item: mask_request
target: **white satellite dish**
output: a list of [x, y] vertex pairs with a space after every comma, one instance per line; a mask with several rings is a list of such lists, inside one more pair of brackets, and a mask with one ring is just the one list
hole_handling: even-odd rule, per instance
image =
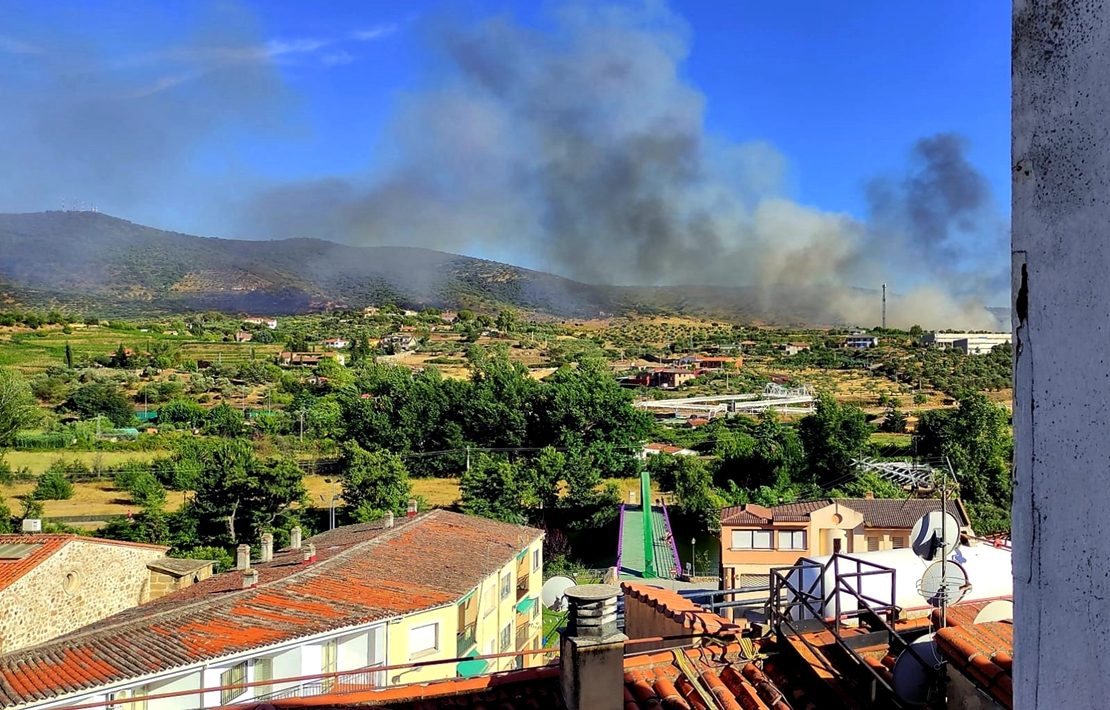
[[892, 673], [892, 687], [897, 697], [905, 704], [916, 707], [925, 706], [932, 698], [938, 670], [944, 663], [931, 633], [914, 640], [897, 658]]
[[927, 561], [932, 561], [941, 557], [946, 557], [955, 550], [959, 542], [960, 529], [958, 521], [950, 514], [939, 511], [932, 511], [921, 518], [914, 526], [911, 533], [911, 546], [916, 555]]
[[977, 615], [973, 623], [977, 624], [989, 622], [1008, 620], [1013, 620], [1014, 607], [1012, 602], [1007, 600], [996, 600], [986, 605]]
[[959, 563], [952, 561], [938, 561], [929, 566], [918, 583], [918, 591], [928, 602], [931, 606], [938, 607], [955, 604], [962, 600], [971, 589], [972, 585], [968, 581], [966, 570]]
[[576, 582], [568, 577], [562, 576], [555, 576], [548, 580], [542, 587], [540, 596], [541, 602], [544, 607], [553, 611], [561, 611], [565, 605], [565, 593], [567, 589], [576, 586]]

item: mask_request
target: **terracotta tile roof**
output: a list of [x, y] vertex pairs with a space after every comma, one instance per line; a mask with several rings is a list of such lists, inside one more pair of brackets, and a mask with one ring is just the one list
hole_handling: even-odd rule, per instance
[[[741, 646], [707, 646], [699, 649], [668, 651], [626, 657], [623, 694], [624, 710], [706, 710], [700, 692], [711, 696], [712, 707], [726, 709], [792, 710], [785, 696], [757, 662], [744, 659]], [[409, 686], [339, 695], [273, 701], [273, 706], [280, 708], [318, 707], [345, 708], [370, 705], [398, 710], [437, 710], [441, 708], [469, 708], [473, 710], [564, 710], [565, 704], [559, 689], [559, 667], [547, 666], [464, 680], [448, 680]]]
[[108, 618], [50, 642], [0, 656], [0, 707], [51, 698], [117, 681], [181, 667], [264, 646], [451, 603], [473, 589], [484, 578], [542, 535], [538, 530], [442, 511], [437, 511], [399, 520], [394, 528], [382, 529], [379, 524], [349, 526], [313, 537], [318, 562], [305, 565], [301, 549], [276, 552], [272, 562], [258, 565], [259, 585], [243, 590], [243, 571], [219, 574], [177, 592]]
[[1013, 708], [1012, 666], [1013, 662], [1013, 621], [995, 621], [976, 624], [968, 624], [943, 628], [937, 632], [935, 638], [938, 649], [947, 660], [962, 671], [974, 683], [1006, 708]]
[[[721, 512], [721, 525], [763, 525], [782, 522], [808, 522], [812, 513], [835, 503], [855, 511], [863, 515], [865, 527], [911, 529], [916, 522], [928, 512], [939, 510], [941, 501], [937, 499], [825, 499], [785, 504], [769, 508], [752, 504], [724, 508]], [[960, 522], [962, 527], [970, 524], [962, 504], [948, 504], [948, 509]]]
[[13, 535], [0, 535], [0, 545], [37, 545], [26, 556], [18, 559], [0, 559], [0, 591], [21, 578], [66, 545], [76, 540], [93, 544], [116, 545], [162, 551], [167, 551], [169, 547], [126, 542], [69, 534], [34, 534], [24, 535], [17, 534]]
[[700, 634], [726, 640], [736, 640], [747, 624], [736, 624], [712, 612], [684, 597], [676, 592], [644, 584], [622, 582], [621, 587], [625, 596], [626, 609], [629, 600], [636, 600], [651, 606], [659, 613], [673, 620], [691, 630], [691, 634]]

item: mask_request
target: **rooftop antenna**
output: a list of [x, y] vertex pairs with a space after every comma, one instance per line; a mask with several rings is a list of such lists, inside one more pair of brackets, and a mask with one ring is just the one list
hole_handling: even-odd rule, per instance
[[882, 286], [882, 327], [884, 331], [887, 327], [886, 308], [887, 304], [886, 293], [886, 285], [885, 282]]

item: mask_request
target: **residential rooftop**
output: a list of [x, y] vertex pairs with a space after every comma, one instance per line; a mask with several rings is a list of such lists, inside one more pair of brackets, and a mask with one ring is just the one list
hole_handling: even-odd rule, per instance
[[[764, 525], [783, 522], [794, 523], [809, 522], [812, 513], [832, 505], [841, 505], [863, 515], [865, 527], [880, 528], [912, 528], [917, 521], [926, 514], [941, 509], [941, 501], [937, 499], [883, 499], [861, 498], [857, 499], [823, 499], [792, 503], [771, 507], [749, 504], [724, 508], [721, 512], [721, 524], [730, 526], [745, 525]], [[945, 509], [959, 521], [961, 527], [970, 526], [970, 521], [962, 505], [957, 501], [948, 503]]]
[[[48, 699], [305, 637], [454, 603], [543, 534], [538, 530], [439, 510], [397, 520], [391, 529], [377, 523], [342, 527], [306, 540], [302, 548], [276, 551], [271, 562], [252, 564], [258, 575], [258, 585], [244, 589], [244, 571], [237, 570], [213, 576], [182, 590], [118, 614], [46, 643], [0, 656], [0, 707]], [[315, 549], [315, 561], [304, 560], [310, 543]]]
[[85, 543], [117, 546], [134, 547], [165, 552], [170, 548], [163, 546], [126, 542], [73, 534], [14, 534], [0, 536], [0, 590], [3, 590], [23, 577], [71, 542], [78, 541]]

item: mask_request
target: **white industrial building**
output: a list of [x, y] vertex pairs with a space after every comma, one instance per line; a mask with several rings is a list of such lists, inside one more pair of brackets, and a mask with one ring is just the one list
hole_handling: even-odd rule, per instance
[[970, 332], [948, 333], [937, 332], [923, 335], [922, 340], [923, 345], [939, 348], [949, 348], [958, 349], [969, 355], [985, 354], [990, 352], [996, 346], [1011, 342], [1013, 336], [1008, 332], [996, 332], [974, 333]]

